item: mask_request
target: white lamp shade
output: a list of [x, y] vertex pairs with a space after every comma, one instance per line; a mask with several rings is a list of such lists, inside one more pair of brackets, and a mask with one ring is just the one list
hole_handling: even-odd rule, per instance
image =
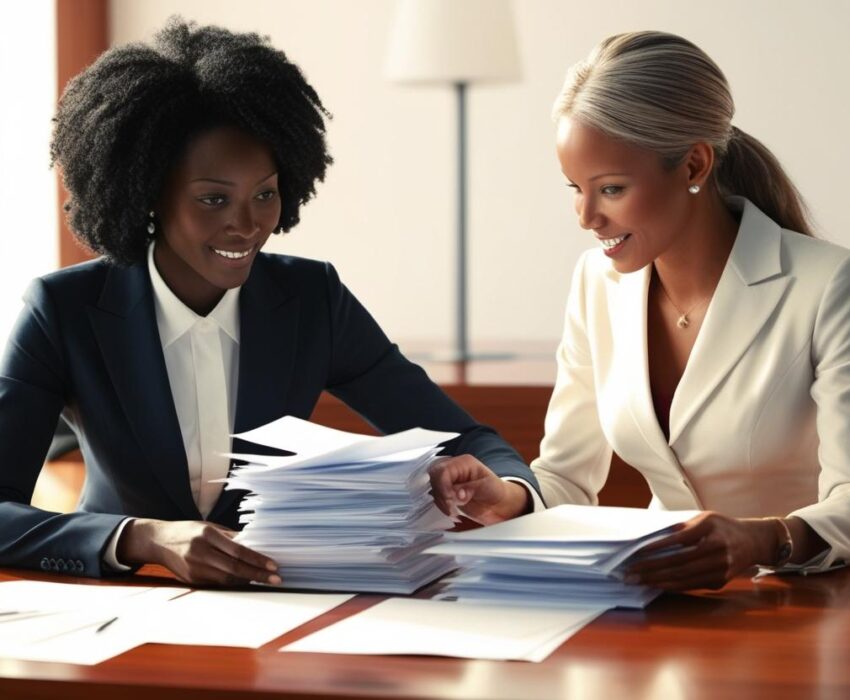
[[520, 79], [520, 68], [510, 0], [398, 0], [395, 19], [391, 32], [386, 68], [387, 77], [396, 82], [429, 83], [496, 81], [510, 81]]

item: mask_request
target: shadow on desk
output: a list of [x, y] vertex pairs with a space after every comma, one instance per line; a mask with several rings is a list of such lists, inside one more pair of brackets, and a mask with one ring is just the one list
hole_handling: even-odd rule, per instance
[[[520, 453], [527, 464], [538, 455], [539, 444], [543, 434], [544, 419], [552, 389], [547, 386], [502, 386], [450, 385], [441, 387], [481, 423], [493, 427]], [[37, 482], [32, 502], [34, 506], [56, 512], [69, 512], [75, 509], [84, 478], [84, 468], [79, 450], [74, 450], [53, 461], [47, 462]], [[599, 495], [602, 505], [644, 507], [650, 502], [650, 492], [642, 476], [614, 455], [608, 481]], [[362, 418], [337, 399], [325, 393], [321, 397], [311, 418], [315, 422], [339, 429], [372, 434], [377, 434]]]

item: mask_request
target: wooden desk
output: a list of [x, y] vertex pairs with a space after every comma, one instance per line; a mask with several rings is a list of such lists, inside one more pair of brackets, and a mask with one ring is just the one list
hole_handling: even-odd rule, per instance
[[[850, 570], [807, 578], [736, 580], [721, 592], [663, 596], [643, 611], [609, 611], [573, 637], [543, 663], [472, 661], [425, 657], [380, 657], [277, 653], [279, 647], [378, 601], [378, 596], [362, 596], [255, 651], [235, 648], [146, 645], [94, 667], [0, 660], [0, 698], [115, 700], [156, 699], [205, 700], [271, 698], [294, 700], [325, 698], [414, 700], [435, 699], [469, 700], [479, 698], [491, 700], [577, 699], [702, 700], [813, 698], [825, 700], [850, 698]], [[0, 581], [24, 576], [40, 580], [73, 580], [0, 569]], [[131, 583], [174, 582], [159, 577], [135, 576]]]

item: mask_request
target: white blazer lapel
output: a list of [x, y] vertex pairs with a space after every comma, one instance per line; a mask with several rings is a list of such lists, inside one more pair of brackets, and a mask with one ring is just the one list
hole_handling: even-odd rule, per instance
[[650, 386], [648, 364], [647, 319], [648, 289], [653, 266], [649, 265], [640, 271], [619, 276], [616, 292], [612, 297], [613, 305], [610, 312], [615, 328], [614, 364], [616, 368], [613, 386], [625, 395], [630, 413], [644, 440], [665, 463], [678, 464], [675, 456], [670, 449], [656, 417]]
[[676, 440], [752, 343], [768, 320], [786, 292], [790, 279], [782, 270], [781, 249], [781, 232], [779, 226], [748, 201], [732, 197], [733, 203], [744, 206], [739, 231], [728, 261], [711, 301], [685, 371], [673, 398], [670, 416], [670, 445], [675, 446]]

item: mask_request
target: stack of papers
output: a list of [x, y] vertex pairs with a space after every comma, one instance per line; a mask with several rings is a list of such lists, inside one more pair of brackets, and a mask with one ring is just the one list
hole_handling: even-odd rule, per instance
[[430, 552], [456, 555], [462, 570], [448, 580], [437, 598], [448, 600], [512, 603], [553, 608], [598, 607], [643, 607], [658, 595], [658, 591], [647, 587], [624, 584], [621, 572], [640, 548], [671, 534], [673, 526], [697, 515], [699, 511], [653, 511], [644, 509], [564, 505], [484, 528], [460, 533], [447, 533], [446, 541], [431, 548]]
[[229, 455], [249, 464], [234, 468], [226, 481], [226, 489], [244, 489], [250, 492], [241, 503], [243, 529], [236, 540], [278, 561], [283, 588], [400, 593], [410, 593], [457, 567], [452, 557], [424, 554], [455, 522], [437, 509], [431, 496], [428, 468], [439, 451], [439, 445], [458, 434], [415, 429], [383, 437], [365, 436], [334, 430], [292, 417], [287, 417], [234, 437], [297, 454], [283, 457], [243, 454]]
[[385, 655], [398, 654], [433, 655], [476, 659], [542, 661], [566, 640], [604, 611], [604, 609], [550, 610], [532, 609], [507, 605], [472, 605], [405, 598], [391, 598], [284, 647], [280, 651], [297, 652]]

